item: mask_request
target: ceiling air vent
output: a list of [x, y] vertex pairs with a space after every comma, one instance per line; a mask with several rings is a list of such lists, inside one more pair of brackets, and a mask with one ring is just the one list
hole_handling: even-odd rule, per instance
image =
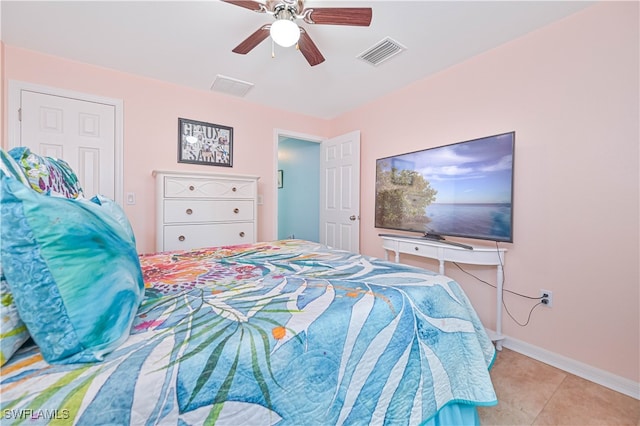
[[376, 66], [383, 62], [400, 53], [407, 48], [391, 38], [387, 37], [372, 47], [357, 56], [357, 58], [369, 63], [374, 66]]
[[217, 75], [211, 87], [211, 90], [214, 91], [228, 94], [241, 97], [244, 97], [249, 90], [255, 85], [248, 82], [233, 78], [221, 75]]

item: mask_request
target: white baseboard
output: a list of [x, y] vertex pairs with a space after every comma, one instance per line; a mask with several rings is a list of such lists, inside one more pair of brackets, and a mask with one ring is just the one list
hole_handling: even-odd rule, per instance
[[640, 383], [618, 376], [608, 372], [588, 365], [513, 338], [504, 335], [503, 346], [514, 351], [577, 376], [593, 382], [636, 399], [640, 400]]

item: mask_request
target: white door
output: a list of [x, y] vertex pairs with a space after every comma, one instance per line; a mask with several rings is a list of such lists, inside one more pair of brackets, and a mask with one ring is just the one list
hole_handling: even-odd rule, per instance
[[31, 91], [22, 90], [20, 98], [20, 145], [29, 147], [33, 151], [41, 155], [64, 159], [77, 174], [86, 198], [99, 193], [111, 199], [116, 199], [115, 172], [115, 107], [110, 105]]
[[332, 247], [359, 253], [359, 234], [360, 214], [359, 210], [360, 192], [360, 131], [356, 131], [327, 140], [321, 142], [320, 174], [320, 242]]

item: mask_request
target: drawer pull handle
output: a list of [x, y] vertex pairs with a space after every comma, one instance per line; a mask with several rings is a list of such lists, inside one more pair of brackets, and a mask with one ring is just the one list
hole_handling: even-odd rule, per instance
[[414, 251], [419, 251], [419, 247], [417, 246], [413, 248], [416, 250]]
[[192, 185], [190, 185], [189, 188], [190, 191], [194, 191], [195, 189], [196, 188]]
[[237, 214], [238, 212], [239, 214], [239, 209], [238, 208], [234, 208], [233, 212]]
[[186, 214], [191, 215], [193, 213], [192, 208], [191, 210], [190, 208], [186, 210]]
[[237, 188], [236, 187], [232, 187], [232, 192], [236, 192], [237, 190]]
[[240, 237], [244, 237], [245, 236], [245, 232], [241, 231], [239, 234]]
[[178, 238], [178, 240], [182, 242], [183, 241], [185, 241], [185, 237], [184, 235], [180, 235]]

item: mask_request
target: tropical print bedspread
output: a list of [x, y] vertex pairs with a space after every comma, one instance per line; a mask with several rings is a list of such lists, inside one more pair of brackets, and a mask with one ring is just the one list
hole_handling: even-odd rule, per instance
[[36, 347], [21, 352], [2, 368], [1, 389], [2, 423], [99, 425], [152, 424], [185, 425], [216, 424], [249, 425], [418, 424], [433, 417], [447, 403], [493, 405], [497, 400], [487, 371], [496, 354], [465, 294], [453, 280], [424, 270], [341, 251], [301, 240], [286, 240], [268, 243], [141, 255], [146, 293], [127, 342], [98, 364], [50, 365], [43, 361]]

